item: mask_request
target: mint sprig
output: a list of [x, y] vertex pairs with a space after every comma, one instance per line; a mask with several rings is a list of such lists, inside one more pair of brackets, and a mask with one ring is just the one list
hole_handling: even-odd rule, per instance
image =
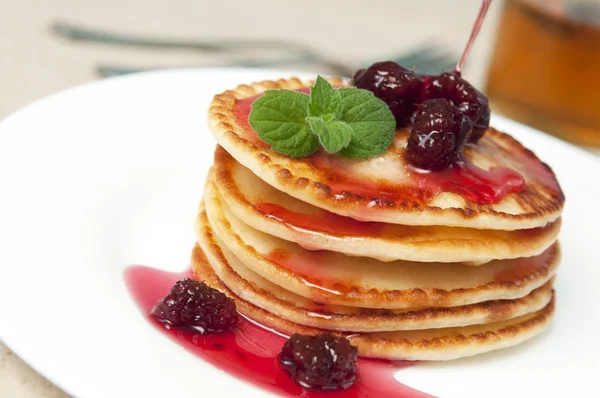
[[383, 154], [392, 143], [396, 122], [389, 108], [385, 103], [374, 96], [372, 92], [352, 87], [336, 89], [324, 78], [318, 76], [314, 86], [310, 90], [310, 95], [285, 89], [265, 91], [264, 95], [253, 102], [248, 122], [257, 133], [260, 139], [270, 144], [274, 151], [296, 158], [305, 157], [317, 151], [321, 145], [327, 153], [337, 153], [345, 157], [364, 159]]

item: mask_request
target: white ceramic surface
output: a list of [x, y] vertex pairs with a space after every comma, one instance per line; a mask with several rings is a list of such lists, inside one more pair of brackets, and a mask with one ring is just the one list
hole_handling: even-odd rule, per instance
[[[205, 127], [207, 105], [214, 94], [241, 83], [290, 75], [273, 71], [204, 69], [167, 71], [134, 75], [87, 84], [36, 102], [0, 122], [0, 338], [33, 367], [68, 392], [80, 398], [214, 396], [220, 392], [247, 398], [267, 396], [265, 392], [225, 375], [173, 343], [145, 321], [126, 292], [122, 278], [122, 269], [131, 264], [142, 264], [175, 271], [186, 269], [194, 239], [191, 227], [215, 143]], [[481, 397], [592, 396], [597, 392], [595, 374], [600, 367], [600, 318], [598, 290], [600, 263], [595, 250], [600, 244], [599, 229], [600, 163], [595, 157], [558, 140], [508, 120], [495, 116], [491, 124], [516, 136], [554, 168], [567, 195], [561, 240], [564, 254], [557, 284], [558, 298], [557, 315], [550, 329], [542, 336], [519, 347], [455, 362], [425, 364], [398, 372], [397, 377], [410, 386], [441, 397]]]

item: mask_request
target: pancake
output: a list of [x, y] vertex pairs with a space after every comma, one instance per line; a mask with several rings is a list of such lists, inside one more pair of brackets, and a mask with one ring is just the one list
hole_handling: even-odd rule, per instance
[[[454, 193], [444, 192], [439, 194], [424, 186], [419, 176], [408, 168], [404, 156], [408, 132], [407, 128], [397, 130], [393, 144], [385, 154], [365, 160], [347, 159], [318, 152], [306, 158], [294, 159], [272, 151], [268, 145], [260, 140], [247, 121], [247, 116], [254, 97], [269, 89], [300, 89], [312, 84], [293, 78], [288, 80], [268, 81], [241, 86], [215, 96], [208, 111], [209, 129], [219, 143], [239, 162], [275, 188], [303, 201], [337, 214], [363, 221], [383, 222], [406, 225], [439, 225], [486, 229], [511, 230], [543, 227], [559, 218], [564, 204], [564, 195], [551, 169], [517, 141], [508, 135], [490, 128], [477, 145], [468, 145], [464, 151], [465, 159], [485, 170], [495, 167], [507, 167], [520, 173], [526, 181], [526, 186], [521, 192], [508, 194], [497, 204], [480, 204]], [[343, 85], [344, 81], [332, 79], [333, 85]]]
[[236, 295], [256, 306], [293, 322], [314, 328], [352, 332], [364, 332], [406, 330], [453, 327], [494, 322], [512, 318], [540, 310], [548, 304], [552, 296], [552, 280], [524, 297], [514, 300], [500, 300], [458, 307], [399, 310], [384, 310], [320, 304], [286, 290], [270, 282], [245, 266], [212, 232], [204, 213], [201, 220], [205, 227], [198, 240], [201, 247], [196, 246], [192, 258], [192, 269], [202, 267], [206, 256], [214, 271], [222, 282]]
[[[209, 223], [215, 234], [235, 256], [243, 260], [244, 265], [271, 282], [308, 299], [321, 303], [370, 308], [407, 309], [426, 307], [450, 307], [494, 300], [508, 300], [523, 297], [550, 280], [558, 264], [559, 256], [558, 243], [552, 246], [539, 256], [507, 260], [495, 260], [481, 267], [466, 266], [459, 263], [424, 263], [405, 261], [384, 262], [364, 257], [352, 257], [329, 251], [309, 251], [294, 243], [263, 233], [238, 220], [220, 197], [209, 176], [205, 189], [205, 205]], [[197, 222], [197, 233], [200, 238], [204, 227], [203, 216], [199, 215]]]
[[[542, 310], [507, 320], [472, 326], [419, 330], [347, 334], [341, 332], [358, 350], [360, 356], [393, 360], [424, 360], [441, 361], [476, 355], [516, 345], [534, 337], [546, 329], [554, 313], [555, 306], [554, 297]], [[321, 329], [303, 326], [259, 308], [233, 293], [218, 277], [199, 251], [195, 251], [193, 262], [195, 278], [202, 280], [210, 286], [223, 292], [235, 300], [237, 309], [241, 314], [266, 327], [276, 330], [289, 336], [295, 333], [316, 334], [323, 332]]]
[[375, 258], [382, 261], [404, 260], [434, 262], [459, 262], [484, 263], [494, 259], [528, 257], [540, 254], [556, 240], [560, 229], [560, 219], [544, 227], [524, 230], [509, 231], [437, 226], [410, 226], [394, 224], [361, 222], [326, 211], [301, 201], [267, 184], [247, 168], [243, 166], [221, 147], [217, 146], [214, 159], [213, 171], [215, 183], [223, 199], [239, 219], [256, 229], [289, 241], [293, 241], [310, 250], [329, 250], [356, 256]]

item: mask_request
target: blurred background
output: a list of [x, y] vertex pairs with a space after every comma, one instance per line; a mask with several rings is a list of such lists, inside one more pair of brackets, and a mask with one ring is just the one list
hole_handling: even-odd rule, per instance
[[[456, 64], [471, 31], [482, 0], [255, 0], [251, 1], [155, 0], [0, 0], [0, 119], [36, 99], [82, 83], [115, 75], [162, 68], [243, 66], [264, 67], [349, 76], [357, 69], [376, 61], [393, 60], [424, 73], [437, 73]], [[464, 77], [489, 95], [493, 111], [526, 123], [600, 154], [600, 0], [494, 0], [479, 36], [464, 68]], [[67, 396], [29, 368], [0, 343], [0, 397], [33, 398]]]
[[[113, 73], [147, 68], [213, 66], [249, 64], [323, 73], [336, 71], [318, 62], [294, 60], [302, 46], [307, 46], [333, 63], [344, 65], [350, 72], [373, 61], [395, 58], [423, 46], [434, 46], [456, 62], [467, 39], [480, 5], [480, 0], [447, 1], [443, 0], [406, 1], [398, 0], [287, 0], [221, 1], [185, 0], [156, 1], [148, 0], [52, 0], [0, 0], [0, 49], [3, 55], [0, 65], [0, 117], [42, 96]], [[467, 76], [477, 84], [483, 81], [490, 46], [492, 42], [501, 1], [495, 0], [480, 37], [469, 61]], [[284, 45], [264, 43], [244, 50], [243, 42], [238, 48], [230, 45], [242, 40], [246, 42], [253, 40], [286, 41]], [[193, 44], [203, 44], [229, 46], [229, 48], [193, 48]], [[179, 46], [151, 46], [157, 42], [170, 42]], [[127, 39], [138, 43], [144, 41], [146, 45], [125, 45]], [[274, 57], [289, 61], [268, 64]]]

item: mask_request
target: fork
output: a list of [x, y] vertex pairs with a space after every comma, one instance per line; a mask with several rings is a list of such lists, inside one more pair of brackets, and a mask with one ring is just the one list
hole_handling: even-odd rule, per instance
[[[341, 76], [351, 76], [355, 69], [326, 57], [311, 47], [299, 43], [282, 40], [249, 40], [245, 39], [227, 40], [180, 40], [153, 38], [148, 37], [107, 32], [73, 25], [67, 23], [59, 22], [52, 25], [52, 30], [59, 36], [74, 41], [103, 43], [108, 45], [129, 46], [151, 48], [193, 50], [201, 53], [218, 54], [236, 54], [242, 51], [271, 50], [288, 54], [272, 59], [253, 57], [220, 64], [214, 66], [233, 67], [268, 67], [279, 66], [292, 63], [313, 63], [327, 68], [334, 74]], [[408, 67], [412, 67], [423, 73], [438, 73], [442, 70], [450, 69], [455, 66], [458, 56], [447, 49], [444, 45], [432, 40], [428, 40], [408, 51], [387, 57], [392, 61]], [[99, 65], [96, 69], [98, 74], [102, 77], [106, 77], [159, 69], [150, 67], [146, 68], [127, 67], [116, 65]]]

